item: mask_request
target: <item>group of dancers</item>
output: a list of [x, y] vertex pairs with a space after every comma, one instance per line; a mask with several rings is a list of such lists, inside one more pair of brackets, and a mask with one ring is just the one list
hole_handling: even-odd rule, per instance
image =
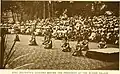
[[[83, 38], [82, 40], [78, 39], [77, 42], [75, 49], [75, 50], [72, 55], [75, 56], [84, 56], [86, 55], [82, 52], [87, 52], [89, 49], [89, 45], [88, 47], [89, 43], [89, 39], [88, 39], [84, 37]], [[52, 45], [53, 47], [52, 42], [52, 31], [53, 33], [52, 28], [46, 28], [46, 30], [44, 34], [44, 40], [42, 44], [43, 46], [44, 44], [44, 48], [47, 49], [52, 49]], [[70, 45], [69, 40], [67, 36], [67, 35], [61, 40], [63, 40], [62, 43], [62, 47], [61, 45], [62, 50], [60, 51], [67, 52], [71, 52], [72, 50], [71, 46]], [[31, 40], [30, 38], [29, 44], [30, 46], [37, 45], [35, 36], [34, 31], [31, 35]], [[105, 41], [102, 37], [101, 40], [99, 43], [98, 47], [101, 48], [106, 48], [107, 46]], [[15, 41], [20, 41], [19, 37], [16, 33], [16, 36]]]

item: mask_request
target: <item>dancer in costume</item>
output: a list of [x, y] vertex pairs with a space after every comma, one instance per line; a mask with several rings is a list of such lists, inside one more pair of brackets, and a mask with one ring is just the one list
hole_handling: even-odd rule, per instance
[[67, 39], [67, 38], [66, 36], [63, 40], [63, 45], [60, 47], [62, 47], [62, 51], [65, 52], [70, 52], [71, 50], [70, 45]]

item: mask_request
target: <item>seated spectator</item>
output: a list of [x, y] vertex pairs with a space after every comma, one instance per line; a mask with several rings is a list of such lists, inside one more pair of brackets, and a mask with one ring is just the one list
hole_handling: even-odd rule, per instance
[[97, 32], [93, 31], [90, 36], [89, 39], [91, 41], [96, 40], [96, 33]]

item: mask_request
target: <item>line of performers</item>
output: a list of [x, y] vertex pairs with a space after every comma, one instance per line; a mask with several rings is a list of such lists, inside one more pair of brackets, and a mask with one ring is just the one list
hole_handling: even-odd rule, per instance
[[[88, 47], [89, 42], [88, 38], [84, 37], [83, 38], [82, 40], [78, 39], [77, 42], [75, 49], [75, 50], [72, 55], [75, 56], [85, 56], [84, 52], [87, 52], [89, 49], [89, 45]], [[53, 30], [52, 32], [52, 27], [48, 28], [47, 28], [44, 34], [44, 40], [42, 44], [43, 44], [45, 49], [52, 49], [52, 34]], [[71, 52], [72, 51], [72, 47], [71, 49], [67, 35], [63, 38], [63, 43], [61, 47], [63, 52]], [[37, 45], [35, 37], [35, 35], [36, 34], [32, 33], [31, 38], [29, 42], [30, 47], [32, 45]], [[107, 46], [105, 41], [102, 37], [101, 40], [99, 43], [98, 47], [101, 48], [106, 48]], [[16, 37], [17, 38], [19, 38], [17, 34]]]

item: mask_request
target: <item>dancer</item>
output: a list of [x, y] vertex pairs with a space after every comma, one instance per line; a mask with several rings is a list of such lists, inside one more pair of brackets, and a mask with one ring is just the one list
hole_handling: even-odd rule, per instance
[[46, 29], [46, 30], [44, 34], [44, 42], [41, 44], [45, 45], [49, 38], [50, 40], [52, 37], [52, 32], [53, 32], [51, 27], [47, 28]]
[[70, 52], [71, 50], [70, 45], [67, 39], [67, 38], [66, 36], [63, 40], [63, 45], [60, 47], [62, 47], [62, 51], [65, 52]]
[[52, 42], [51, 38], [48, 38], [46, 42], [45, 44], [44, 42], [45, 46], [44, 48], [47, 49], [51, 49], [52, 47]]
[[102, 37], [101, 40], [102, 41], [100, 41], [98, 46], [100, 49], [103, 48], [107, 48], [107, 46], [105, 41]]
[[31, 38], [29, 42], [29, 44], [30, 46], [37, 45], [35, 37], [35, 35], [36, 34], [32, 33]]
[[82, 55], [82, 53], [80, 44], [80, 40], [78, 40], [77, 43], [76, 48], [72, 55], [74, 56], [78, 56]]
[[86, 52], [89, 50], [88, 44], [88, 40], [84, 39], [84, 40], [80, 42], [80, 40], [78, 40], [76, 47], [76, 49], [74, 53], [71, 55], [76, 56], [83, 56], [87, 55], [83, 53]]

